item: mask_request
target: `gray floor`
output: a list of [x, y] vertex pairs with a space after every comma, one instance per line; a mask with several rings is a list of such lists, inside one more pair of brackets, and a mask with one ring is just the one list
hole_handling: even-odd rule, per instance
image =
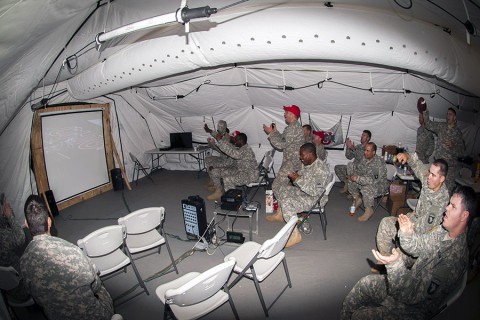
[[[375, 247], [374, 238], [380, 219], [388, 214], [381, 207], [367, 223], [361, 223], [346, 214], [351, 203], [338, 193], [339, 188], [334, 186], [327, 207], [328, 224], [326, 242], [323, 238], [318, 217], [314, 216], [312, 221], [313, 231], [310, 235], [304, 235], [301, 243], [285, 250], [293, 287], [287, 290], [270, 311], [270, 319], [290, 319], [297, 317], [304, 319], [337, 319], [343, 299], [355, 283], [371, 271], [366, 259], [373, 259], [371, 249]], [[138, 209], [151, 206], [164, 206], [167, 212], [165, 227], [166, 232], [171, 235], [169, 242], [176, 259], [194, 247], [194, 242], [184, 241], [186, 237], [180, 200], [197, 194], [204, 198], [209, 194], [205, 187], [207, 175], [202, 173], [199, 180], [194, 172], [161, 170], [153, 174], [154, 183], [147, 179], [141, 179], [137, 185], [132, 184], [134, 190], [112, 191], [63, 210], [56, 220], [59, 236], [74, 243], [80, 238], [101, 227], [117, 223], [116, 219]], [[155, 287], [179, 276], [174, 273], [169, 273], [146, 282], [151, 295], [143, 294], [118, 307], [116, 311], [126, 319], [162, 319], [163, 306], [155, 295]], [[460, 299], [436, 319], [480, 319], [480, 281], [478, 276], [466, 289]], [[253, 283], [244, 278], [230, 291], [241, 319], [256, 319], [264, 317]], [[197, 252], [178, 263], [180, 275], [193, 271], [203, 271], [223, 261], [223, 257], [235, 249], [235, 245], [227, 243], [216, 249], [212, 247], [205, 252]], [[143, 279], [150, 278], [169, 264], [167, 252], [163, 250], [161, 255], [152, 255], [136, 262]], [[263, 205], [259, 212], [259, 233], [252, 239], [260, 243], [273, 236], [282, 227], [281, 223], [270, 223], [265, 220], [264, 196], [262, 188], [255, 198]], [[266, 280], [261, 284], [267, 303], [271, 302], [287, 280], [281, 266]], [[133, 272], [130, 267], [127, 272], [105, 282], [107, 288], [114, 297], [136, 284]], [[229, 319], [234, 318], [230, 308], [227, 304], [205, 317], [209, 319]], [[248, 229], [248, 219], [238, 219], [235, 223], [235, 229]], [[207, 201], [207, 220], [213, 219], [214, 204]], [[225, 222], [221, 225], [225, 230]]]

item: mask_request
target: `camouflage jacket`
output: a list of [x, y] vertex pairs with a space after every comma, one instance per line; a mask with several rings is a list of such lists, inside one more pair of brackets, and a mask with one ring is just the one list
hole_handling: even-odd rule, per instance
[[13, 266], [18, 272], [19, 268], [19, 255], [17, 251], [25, 242], [25, 236], [24, 232], [21, 227], [18, 223], [13, 215], [8, 218], [5, 218], [5, 225], [0, 228], [0, 265], [5, 267], [9, 266]]
[[416, 147], [415, 151], [419, 157], [423, 162], [428, 162], [429, 157], [432, 155], [435, 146], [433, 133], [427, 129], [423, 126], [419, 126], [417, 130]]
[[365, 150], [365, 146], [361, 144], [356, 144], [358, 145], [355, 145], [354, 149], [350, 149], [347, 147], [345, 151], [345, 157], [349, 160], [354, 159], [354, 163], [357, 164], [363, 159], [365, 158], [364, 152]]
[[449, 202], [449, 194], [445, 184], [444, 183], [436, 193], [428, 187], [427, 180], [430, 164], [423, 164], [418, 158], [417, 154], [412, 153], [409, 158], [408, 163], [422, 184], [422, 188], [415, 211], [408, 214], [409, 218], [415, 223], [415, 230], [419, 233], [425, 233], [433, 227], [438, 225], [442, 222], [443, 214]]
[[316, 149], [317, 158], [318, 158], [323, 161], [326, 162], [327, 157], [328, 153], [325, 149], [324, 145], [322, 144], [319, 145], [315, 145]]
[[356, 164], [354, 160], [354, 165], [353, 174], [358, 176], [357, 180], [356, 182], [360, 185], [372, 185], [376, 187], [377, 191], [381, 192], [385, 191], [388, 185], [387, 174], [387, 169], [385, 163], [383, 159], [376, 154], [372, 159], [367, 159], [364, 157]]
[[406, 234], [399, 230], [398, 234], [402, 248], [408, 253], [418, 258], [411, 269], [407, 269], [402, 258], [387, 266], [388, 291], [389, 297], [393, 299], [392, 304], [402, 306], [411, 312], [417, 314], [423, 314], [428, 319], [437, 311], [444, 299], [461, 278], [466, 270], [468, 259], [468, 252], [465, 232], [454, 239], [449, 238], [446, 230], [437, 225], [429, 234], [420, 234], [416, 232], [410, 234]]
[[[110, 319], [113, 314], [113, 304], [111, 298], [106, 291], [90, 260], [80, 248], [62, 239], [45, 234], [34, 237], [27, 247], [20, 261], [21, 274], [24, 279], [25, 286], [34, 299], [43, 309], [48, 319]], [[106, 296], [110, 299], [100, 300], [97, 296]]]
[[300, 148], [305, 142], [305, 138], [303, 134], [303, 130], [298, 120], [297, 119], [285, 128], [281, 135], [277, 130], [273, 130], [269, 135], [270, 142], [274, 148], [283, 151], [283, 161], [288, 161], [296, 163], [299, 163], [299, 152]]
[[217, 145], [221, 151], [225, 153], [229, 157], [235, 159], [235, 167], [244, 174], [248, 174], [254, 181], [259, 175], [258, 164], [254, 152], [250, 146], [246, 144], [240, 148], [235, 147], [234, 145], [227, 141], [222, 139], [223, 140], [218, 141]]
[[[456, 124], [453, 128], [450, 128], [446, 122], [434, 122], [430, 120], [428, 111], [426, 111], [424, 116], [425, 122], [425, 127], [437, 135], [438, 139], [435, 147], [434, 154], [435, 159], [443, 159], [450, 163], [453, 161], [457, 162], [457, 158], [463, 156], [465, 151], [465, 146], [462, 133]], [[454, 145], [452, 149], [448, 148], [445, 143], [447, 140], [451, 140]]]

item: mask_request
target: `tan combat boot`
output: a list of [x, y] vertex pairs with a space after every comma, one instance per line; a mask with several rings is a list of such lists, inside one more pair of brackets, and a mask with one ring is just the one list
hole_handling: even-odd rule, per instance
[[290, 237], [287, 242], [285, 246], [287, 248], [299, 243], [302, 241], [302, 237], [301, 234], [296, 226], [295, 226]]
[[214, 185], [210, 186], [207, 186], [207, 190], [213, 192], [215, 192], [216, 189]]
[[355, 197], [355, 209], [357, 209], [361, 206], [363, 202], [362, 198], [359, 195]]
[[274, 214], [266, 216], [266, 220], [270, 222], [274, 222], [276, 221], [280, 222], [284, 222], [282, 211], [280, 207], [279, 206], [277, 210]]
[[225, 193], [224, 192], [222, 188], [218, 189], [216, 189], [215, 192], [208, 196], [207, 197], [206, 199], [212, 201], [219, 201], [221, 200], [221, 196]]
[[374, 212], [372, 207], [367, 207], [365, 210], [364, 214], [358, 218], [358, 221], [362, 222], [366, 222], [372, 216]]
[[339, 191], [339, 193], [343, 194], [348, 192], [348, 187], [346, 182], [343, 187], [343, 189], [342, 187]]
[[212, 187], [214, 187], [214, 183], [212, 179], [210, 178], [209, 177], [209, 181], [208, 181], [206, 186], [207, 188]]

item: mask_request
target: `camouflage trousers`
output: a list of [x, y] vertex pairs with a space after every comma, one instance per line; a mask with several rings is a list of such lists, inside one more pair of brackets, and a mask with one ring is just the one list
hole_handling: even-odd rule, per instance
[[278, 198], [277, 195], [281, 186], [286, 186], [291, 185], [290, 179], [288, 178], [288, 174], [292, 172], [294, 172], [300, 169], [301, 165], [300, 166], [300, 161], [283, 161], [281, 166], [272, 184], [272, 189], [276, 197]]
[[213, 182], [216, 189], [223, 189], [222, 182], [222, 177], [229, 176], [233, 175], [238, 171], [236, 167], [230, 166], [231, 167], [227, 167], [219, 168], [217, 167], [212, 170], [208, 171], [209, 175]]
[[368, 207], [373, 207], [374, 205], [374, 199], [381, 194], [376, 186], [370, 184], [368, 185], [361, 185], [357, 183], [352, 181], [348, 181], [347, 185], [348, 187], [348, 192], [355, 198], [359, 196], [361, 194], [364, 206], [367, 208]]
[[409, 307], [397, 301], [392, 297], [387, 295], [387, 281], [385, 275], [367, 275], [359, 280], [346, 297], [344, 301], [340, 316], [341, 320], [349, 319], [362, 320], [385, 320], [424, 319], [425, 315], [415, 308]]
[[282, 210], [283, 219], [288, 222], [292, 216], [297, 216], [297, 213], [310, 210], [315, 203], [319, 197], [313, 197], [301, 191], [299, 187], [287, 185], [282, 185], [284, 186], [279, 187], [278, 192], [276, 195], [280, 206]]
[[228, 157], [223, 154], [219, 155], [221, 156], [206, 156], [205, 159], [205, 165], [207, 169], [211, 166], [215, 168], [228, 167], [233, 165], [234, 161], [232, 158]]
[[398, 228], [398, 221], [397, 217], [393, 217], [389, 216], [390, 217], [384, 217], [381, 221], [378, 228], [376, 238], [377, 247], [379, 252], [384, 255], [390, 255], [392, 251], [395, 247], [395, 243], [394, 242], [397, 236]]
[[341, 182], [347, 183], [347, 165], [336, 165], [334, 168], [335, 173]]

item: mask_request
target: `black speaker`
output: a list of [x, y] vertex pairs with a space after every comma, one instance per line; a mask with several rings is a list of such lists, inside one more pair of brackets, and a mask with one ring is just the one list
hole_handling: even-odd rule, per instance
[[123, 180], [122, 176], [121, 169], [117, 168], [111, 170], [111, 177], [114, 190], [115, 191], [122, 190], [124, 189]]
[[55, 198], [52, 190], [49, 190], [45, 192], [45, 196], [47, 200], [48, 204], [48, 205], [53, 216], [57, 216], [59, 213]]

